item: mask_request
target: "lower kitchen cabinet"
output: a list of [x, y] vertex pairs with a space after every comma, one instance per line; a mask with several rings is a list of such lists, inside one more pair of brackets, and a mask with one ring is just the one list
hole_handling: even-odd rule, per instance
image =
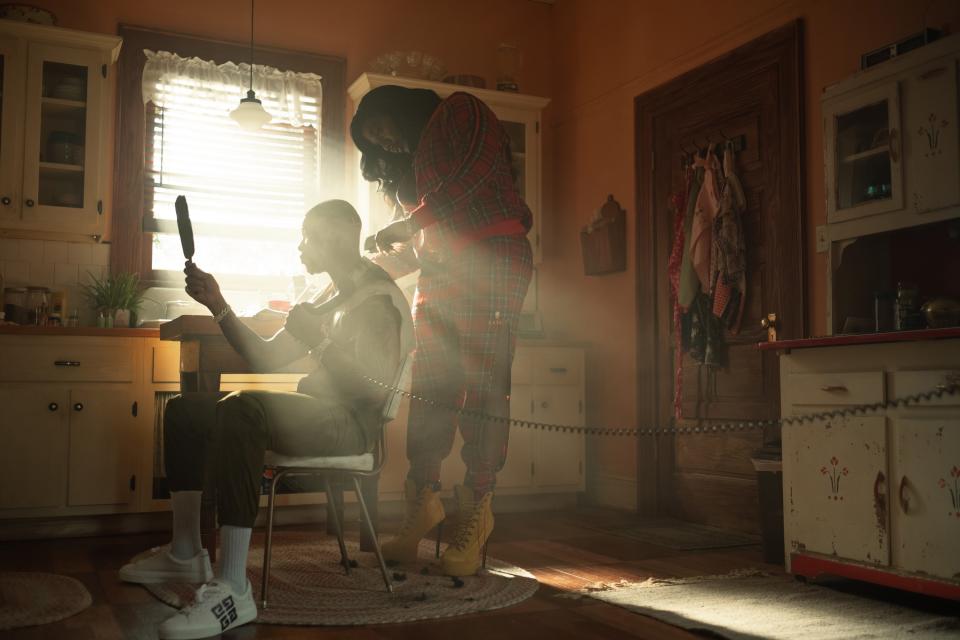
[[[864, 415], [784, 425], [782, 432], [786, 564], [789, 572], [810, 578], [829, 573], [960, 600], [960, 451], [960, 395], [954, 393], [929, 402], [887, 408]], [[781, 398], [783, 415], [798, 415], [852, 405], [870, 404], [927, 392], [960, 377], [960, 338], [933, 341], [798, 348], [781, 355]]]

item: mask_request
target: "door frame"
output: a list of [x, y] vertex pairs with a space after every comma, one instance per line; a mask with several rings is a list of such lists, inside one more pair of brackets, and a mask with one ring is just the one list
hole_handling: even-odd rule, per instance
[[[675, 108], [677, 104], [691, 101], [698, 91], [727, 87], [734, 91], [739, 79], [763, 69], [776, 69], [780, 93], [778, 149], [780, 209], [784, 218], [795, 221], [795, 226], [787, 231], [799, 240], [774, 249], [782, 257], [778, 271], [802, 284], [790, 300], [777, 300], [778, 332], [785, 337], [806, 336], [806, 280], [804, 219], [805, 203], [802, 41], [802, 22], [796, 20], [741, 46], [634, 99], [635, 122], [636, 244], [637, 327], [636, 344], [637, 389], [636, 394], [638, 425], [661, 424], [672, 412], [673, 375], [661, 376], [660, 372], [668, 363], [672, 371], [671, 325], [672, 305], [649, 304], [650, 300], [658, 301], [669, 286], [668, 281], [657, 282], [658, 264], [666, 264], [671, 249], [673, 226], [669, 216], [663, 215], [667, 204], [655, 202], [654, 126], [658, 116]], [[664, 515], [673, 494], [674, 444], [672, 435], [637, 440], [637, 512], [643, 515]], [[763, 357], [774, 359], [777, 355], [768, 351]]]

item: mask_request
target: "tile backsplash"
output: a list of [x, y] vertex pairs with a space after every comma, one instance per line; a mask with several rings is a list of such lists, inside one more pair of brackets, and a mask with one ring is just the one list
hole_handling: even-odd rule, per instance
[[101, 278], [108, 272], [110, 246], [106, 244], [0, 238], [0, 268], [3, 272], [5, 286], [44, 286], [54, 289], [64, 289], [67, 293], [67, 305], [69, 310], [76, 308], [80, 310], [82, 324], [92, 324], [92, 315], [80, 293], [80, 285], [89, 283], [92, 275]]

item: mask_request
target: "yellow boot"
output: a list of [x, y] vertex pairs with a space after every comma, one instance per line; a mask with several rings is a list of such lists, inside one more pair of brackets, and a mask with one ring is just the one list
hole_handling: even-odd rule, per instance
[[381, 548], [383, 556], [386, 561], [401, 563], [412, 563], [416, 561], [419, 542], [426, 534], [445, 518], [443, 506], [438, 494], [427, 486], [417, 493], [415, 481], [408, 479], [405, 485], [405, 496], [406, 502], [404, 519], [395, 537], [382, 544]]
[[474, 500], [473, 489], [457, 485], [455, 489], [459, 510], [457, 526], [453, 540], [442, 556], [442, 567], [444, 574], [452, 576], [467, 576], [475, 574], [481, 566], [481, 556], [485, 544], [493, 529], [494, 519], [492, 512], [492, 493], [488, 492], [478, 501]]

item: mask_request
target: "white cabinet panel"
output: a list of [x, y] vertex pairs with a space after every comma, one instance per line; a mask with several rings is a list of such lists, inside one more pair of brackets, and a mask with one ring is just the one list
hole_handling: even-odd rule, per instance
[[899, 418], [892, 421], [891, 481], [893, 564], [898, 568], [956, 580], [960, 575], [960, 463], [960, 423], [954, 418]]
[[[584, 436], [579, 434], [537, 430], [534, 444], [535, 482], [538, 487], [578, 487], [582, 486]], [[533, 400], [534, 411], [533, 416], [537, 422], [552, 424], [561, 424], [583, 426], [582, 393], [579, 387], [565, 386], [544, 386], [535, 388]]]
[[0, 390], [0, 442], [0, 508], [34, 508], [63, 506], [66, 495], [68, 442], [69, 394], [64, 388], [6, 388]]
[[949, 58], [932, 62], [912, 70], [901, 81], [903, 105], [903, 147], [904, 161], [907, 168], [907, 207], [917, 213], [937, 210], [960, 203], [960, 147], [958, 126], [957, 61]]
[[[507, 457], [503, 468], [497, 475], [497, 488], [503, 488], [528, 487], [532, 485], [533, 435], [532, 430], [511, 425], [510, 430]], [[532, 420], [532, 388], [524, 385], [514, 385], [511, 391], [510, 412], [510, 417], [519, 420]]]
[[889, 492], [885, 418], [881, 416], [783, 426], [784, 507], [788, 550], [814, 552], [886, 566], [889, 557], [887, 496]]

